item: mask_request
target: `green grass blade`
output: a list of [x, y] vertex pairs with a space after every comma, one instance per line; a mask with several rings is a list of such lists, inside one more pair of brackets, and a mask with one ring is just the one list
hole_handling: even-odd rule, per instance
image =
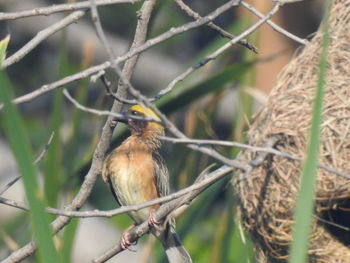
[[[62, 158], [63, 154], [63, 150], [60, 130], [63, 122], [63, 112], [64, 106], [63, 95], [61, 90], [55, 90], [53, 94], [53, 99], [51, 116], [50, 131], [55, 132], [55, 136], [52, 141], [51, 145], [46, 154], [45, 169], [45, 195], [47, 199], [49, 206], [56, 207], [58, 198], [59, 192], [62, 186], [62, 182], [65, 177], [63, 166], [64, 167]], [[63, 77], [68, 75], [71, 73], [69, 69], [70, 65], [67, 53], [66, 42], [66, 33], [67, 32], [63, 31], [61, 37], [60, 49], [59, 56], [58, 73], [59, 77]]]
[[235, 210], [238, 205], [236, 201], [233, 197], [233, 190], [231, 186], [226, 190], [226, 194], [227, 210], [228, 210], [227, 217], [227, 223], [226, 232], [221, 244], [222, 249], [221, 250], [221, 262], [241, 263], [245, 263], [254, 262], [254, 246], [248, 235], [244, 232], [243, 227], [240, 222], [235, 220]]
[[63, 102], [62, 91], [58, 90], [54, 92], [53, 110], [52, 108], [50, 131], [54, 131], [55, 135], [48, 150], [46, 154], [45, 167], [45, 195], [47, 199], [49, 206], [53, 207], [57, 207], [57, 200], [61, 184], [62, 172], [62, 150], [60, 136], [60, 129], [62, 121], [62, 109]]
[[[293, 231], [293, 241], [291, 247], [291, 252], [289, 262], [292, 263], [301, 263], [306, 262], [307, 258], [308, 243], [308, 239], [311, 227], [314, 204], [314, 198], [316, 185], [317, 167], [317, 163], [319, 152], [321, 119], [325, 82], [327, 66], [327, 56], [329, 43], [328, 26], [328, 21], [326, 18], [323, 30], [324, 34], [322, 42], [319, 70], [319, 76], [316, 90], [316, 94], [313, 109], [313, 113], [310, 134], [310, 139], [307, 151], [307, 156], [303, 168], [301, 176], [301, 185], [297, 202], [295, 216], [295, 225]], [[325, 15], [328, 19], [328, 10]]]
[[39, 247], [39, 257], [42, 262], [51, 262], [53, 263], [60, 262], [57, 252], [56, 252], [52, 238], [52, 231], [49, 225], [49, 219], [48, 215], [44, 210], [44, 206], [43, 193], [40, 191], [37, 180], [37, 172], [33, 162], [34, 158], [25, 127], [24, 123], [17, 108], [11, 103], [12, 97], [12, 91], [10, 83], [4, 71], [0, 70], [0, 97], [4, 105], [3, 111], [2, 112], [4, 121], [5, 131], [15, 157], [17, 161], [18, 167], [23, 179], [27, 198], [30, 206], [30, 211], [32, 219], [32, 228]]
[[73, 218], [69, 225], [65, 227], [64, 233], [62, 239], [63, 246], [61, 250], [64, 262], [71, 262], [72, 253], [73, 249], [73, 244], [76, 236], [76, 232], [78, 227], [79, 219], [77, 218]]
[[[78, 190], [78, 178], [75, 174], [76, 168], [82, 162], [84, 157], [81, 153], [81, 147], [87, 148], [89, 146], [85, 146], [86, 142], [84, 139], [84, 131], [82, 125], [83, 117], [84, 119], [86, 113], [74, 107], [73, 108], [71, 113], [72, 119], [72, 132], [68, 142], [67, 141], [63, 158], [65, 175], [63, 189], [71, 194], [76, 194]], [[69, 262], [71, 261], [74, 242], [78, 227], [79, 219], [75, 217], [65, 229], [62, 238], [62, 247], [61, 252], [64, 262]], [[79, 81], [79, 88], [77, 91], [76, 97], [77, 101], [84, 105], [86, 105], [88, 94], [90, 79], [83, 79]], [[76, 67], [82, 71], [87, 68], [91, 63], [85, 45], [82, 61], [80, 67]], [[93, 150], [87, 149], [86, 152], [93, 152]], [[67, 62], [67, 66], [73, 64]], [[74, 185], [76, 189], [71, 189]], [[69, 70], [73, 72], [72, 69]]]
[[9, 34], [6, 38], [0, 41], [0, 64], [1, 66], [4, 60], [5, 60], [6, 54], [6, 50], [10, 39], [10, 35]]

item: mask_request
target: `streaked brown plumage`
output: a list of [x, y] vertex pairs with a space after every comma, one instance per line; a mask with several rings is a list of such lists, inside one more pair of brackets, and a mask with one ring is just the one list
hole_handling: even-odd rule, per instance
[[[161, 145], [159, 136], [164, 134], [164, 130], [163, 126], [155, 122], [148, 122], [140, 120], [128, 119], [127, 123], [131, 131], [132, 135], [129, 137], [107, 157], [104, 163], [102, 175], [105, 182], [107, 182], [120, 205], [132, 205], [148, 201], [169, 194], [168, 171], [164, 161], [158, 151]], [[161, 241], [167, 255], [169, 262], [192, 262], [190, 256], [182, 245], [175, 231], [175, 221], [172, 219], [167, 221], [166, 226], [152, 228], [151, 232]], [[129, 215], [137, 225], [147, 220], [153, 222], [152, 213], [159, 208], [159, 204], [141, 210], [130, 212]], [[132, 116], [137, 116], [159, 120], [159, 118], [151, 109], [143, 107], [139, 105], [134, 105], [128, 110], [126, 114]], [[122, 238], [122, 246], [126, 249], [130, 244], [125, 234]], [[126, 122], [123, 119], [118, 121]]]

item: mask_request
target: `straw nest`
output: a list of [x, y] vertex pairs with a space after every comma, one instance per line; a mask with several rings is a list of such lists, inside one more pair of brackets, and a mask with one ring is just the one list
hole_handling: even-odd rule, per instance
[[[252, 235], [256, 245], [258, 262], [286, 262], [288, 258], [288, 248], [292, 239], [291, 234], [293, 223], [293, 214], [296, 202], [301, 166], [299, 162], [275, 156], [270, 156], [247, 177], [242, 178], [242, 174], [238, 174], [233, 181], [236, 197], [240, 205], [240, 213], [245, 227]], [[290, 153], [297, 156], [304, 157], [308, 138], [308, 133], [310, 126], [312, 107], [317, 79], [322, 30], [320, 29], [311, 42], [299, 55], [293, 59], [280, 75], [276, 85], [270, 95], [268, 104], [257, 116], [249, 132], [249, 144], [261, 146], [272, 136], [278, 135], [282, 138], [275, 147], [281, 151]], [[344, 173], [350, 174], [350, 36], [350, 0], [334, 1], [331, 13], [330, 25], [331, 39], [328, 62], [327, 83], [325, 91], [319, 162]], [[347, 227], [350, 227], [350, 180], [318, 168], [316, 205], [309, 246], [309, 262], [350, 263], [350, 235]], [[245, 150], [241, 154], [242, 160], [252, 161], [257, 154]]]

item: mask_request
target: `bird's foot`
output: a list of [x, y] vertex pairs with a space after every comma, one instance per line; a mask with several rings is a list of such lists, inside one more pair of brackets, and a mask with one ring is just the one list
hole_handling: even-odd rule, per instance
[[161, 222], [159, 222], [156, 218], [156, 211], [157, 210], [151, 209], [149, 215], [148, 224], [150, 227], [154, 227], [156, 229], [160, 229], [161, 227]]
[[135, 224], [133, 224], [123, 231], [122, 234], [120, 244], [122, 249], [124, 250], [128, 249], [129, 251], [136, 252], [136, 250], [131, 248], [129, 247], [137, 244], [137, 241], [133, 242], [130, 241], [130, 236], [129, 232], [134, 226], [135, 228]]

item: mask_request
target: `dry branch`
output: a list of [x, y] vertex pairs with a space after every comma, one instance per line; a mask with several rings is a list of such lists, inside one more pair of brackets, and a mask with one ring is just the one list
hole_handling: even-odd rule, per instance
[[2, 65], [5, 68], [19, 61], [36, 47], [43, 41], [45, 40], [53, 34], [61, 30], [69, 25], [73, 23], [76, 23], [79, 19], [83, 17], [85, 13], [85, 11], [76, 11], [71, 14], [67, 16], [63, 19], [54, 24], [47, 28], [37, 33], [37, 35], [31, 40], [27, 43], [14, 54], [10, 57], [6, 58]]
[[[64, 4], [59, 4], [47, 7], [38, 7], [31, 10], [28, 10], [16, 12], [0, 12], [0, 20], [11, 20], [28, 17], [33, 16], [45, 16], [53, 14], [59, 12], [72, 11], [82, 9], [89, 9], [91, 3], [88, 1], [80, 1], [80, 2]], [[144, 1], [142, 0], [97, 0], [96, 5], [100, 6], [107, 5], [127, 3], [134, 3]]]

